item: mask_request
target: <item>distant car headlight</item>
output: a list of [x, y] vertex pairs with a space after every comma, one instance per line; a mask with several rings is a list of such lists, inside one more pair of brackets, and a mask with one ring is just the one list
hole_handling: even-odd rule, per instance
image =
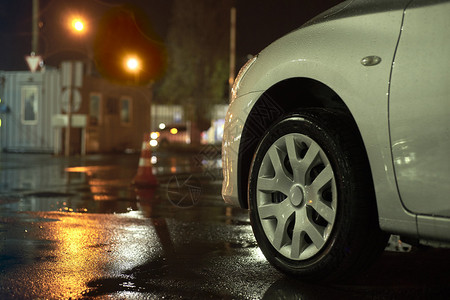
[[237, 76], [236, 77], [232, 87], [231, 94], [230, 103], [231, 103], [235, 100], [237, 96], [237, 92], [240, 86], [240, 84], [242, 80], [247, 72], [257, 59], [258, 55], [255, 56], [249, 60], [247, 62], [240, 70]]
[[151, 132], [150, 136], [152, 140], [156, 140], [160, 135], [160, 133], [158, 132]]

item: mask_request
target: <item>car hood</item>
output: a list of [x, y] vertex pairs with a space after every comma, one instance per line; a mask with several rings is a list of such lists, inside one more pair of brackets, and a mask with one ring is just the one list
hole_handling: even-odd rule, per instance
[[402, 9], [406, 7], [408, 3], [413, 0], [349, 0], [341, 3], [329, 9], [318, 15], [309, 21], [299, 28], [304, 28], [310, 26], [335, 20], [339, 19], [348, 18], [352, 17], [385, 12], [390, 11]]

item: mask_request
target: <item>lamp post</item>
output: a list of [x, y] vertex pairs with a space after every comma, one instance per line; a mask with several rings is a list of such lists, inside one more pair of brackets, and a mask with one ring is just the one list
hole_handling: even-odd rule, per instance
[[[85, 45], [89, 45], [88, 44], [86, 40], [87, 40], [88, 36], [87, 36], [89, 32], [88, 23], [82, 16], [76, 15], [77, 16], [72, 16], [68, 18], [68, 27], [71, 32], [75, 35], [79, 37], [84, 36], [83, 39], [85, 39]], [[86, 56], [86, 73], [88, 74], [92, 74], [92, 67], [93, 55], [92, 50], [90, 47], [86, 46], [86, 47], [85, 51], [79, 51], [84, 53]]]
[[[79, 93], [78, 92], [77, 88], [81, 86], [82, 77], [82, 65], [70, 62], [63, 68], [63, 74], [65, 69], [66, 82], [62, 84], [66, 88], [68, 100], [67, 111], [67, 122], [65, 140], [65, 156], [67, 157], [71, 155], [70, 147], [71, 141], [72, 118], [73, 112], [72, 110], [73, 106], [73, 97], [75, 92]], [[76, 17], [71, 19], [71, 27], [72, 31], [79, 34], [84, 33], [85, 29], [84, 21], [80, 18]], [[90, 61], [88, 56], [88, 69], [90, 72]], [[78, 72], [80, 77], [81, 78], [74, 78]]]

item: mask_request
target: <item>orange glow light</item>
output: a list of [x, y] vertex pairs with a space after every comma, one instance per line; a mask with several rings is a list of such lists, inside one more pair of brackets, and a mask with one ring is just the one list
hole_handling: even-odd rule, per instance
[[71, 25], [72, 27], [75, 31], [80, 33], [84, 31], [85, 29], [84, 21], [79, 18], [73, 18], [72, 21]]
[[134, 72], [135, 72], [139, 71], [141, 63], [140, 62], [138, 58], [134, 56], [130, 56], [132, 57], [127, 57], [125, 61], [126, 67], [129, 71]]

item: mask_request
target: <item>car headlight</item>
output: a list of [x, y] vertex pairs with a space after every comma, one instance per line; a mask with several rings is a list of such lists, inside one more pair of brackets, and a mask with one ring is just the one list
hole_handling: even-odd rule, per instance
[[151, 140], [149, 143], [151, 147], [156, 147], [158, 144], [157, 140]]
[[160, 133], [158, 132], [151, 132], [150, 136], [152, 140], [156, 140], [160, 135]]
[[231, 94], [230, 103], [231, 103], [235, 100], [237, 96], [237, 92], [240, 86], [240, 84], [242, 80], [247, 72], [257, 59], [258, 55], [255, 56], [246, 62], [246, 63], [240, 70], [237, 76], [236, 77], [231, 90]]

